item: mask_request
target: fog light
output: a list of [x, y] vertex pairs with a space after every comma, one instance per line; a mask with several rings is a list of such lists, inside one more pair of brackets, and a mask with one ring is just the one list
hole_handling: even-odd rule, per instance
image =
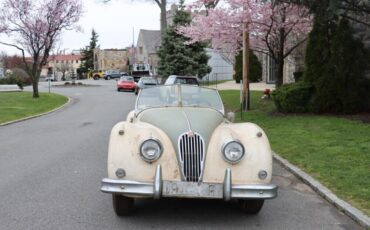
[[118, 178], [122, 178], [126, 176], [126, 173], [124, 169], [120, 168], [118, 169], [117, 169], [115, 173]]
[[261, 170], [260, 172], [259, 170], [258, 177], [262, 180], [266, 179], [266, 178], [268, 174], [265, 170]]

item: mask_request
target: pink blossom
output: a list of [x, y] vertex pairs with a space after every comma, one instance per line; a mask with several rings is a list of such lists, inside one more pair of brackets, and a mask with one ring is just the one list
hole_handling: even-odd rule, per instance
[[[42, 66], [46, 64], [49, 54], [52, 50], [56, 41], [60, 38], [61, 33], [65, 30], [76, 29], [80, 29], [76, 25], [82, 14], [82, 5], [81, 0], [3, 0], [0, 6], [0, 33], [5, 33], [14, 40], [13, 44], [4, 43], [0, 41], [1, 44], [12, 46], [18, 49], [22, 52], [24, 63], [28, 73], [31, 73], [31, 77], [33, 84], [33, 97], [39, 97], [38, 90], [38, 82]], [[25, 57], [25, 51], [32, 57], [27, 61]]]
[[[230, 52], [235, 53], [242, 48], [242, 39], [243, 25], [245, 24], [250, 36], [250, 46], [252, 49], [269, 51], [275, 53], [279, 52], [280, 39], [284, 39], [284, 50], [289, 51], [295, 48], [296, 44], [306, 37], [312, 26], [312, 18], [307, 8], [293, 4], [283, 3], [273, 3], [272, 1], [254, 0], [224, 0], [216, 7], [207, 11], [208, 15], [195, 15], [191, 26], [179, 28], [179, 32], [191, 38], [190, 42], [205, 41], [210, 41], [212, 47], [216, 49], [228, 47]], [[192, 9], [199, 11], [210, 0], [199, 0], [192, 5]], [[284, 32], [283, 36], [280, 35], [283, 30]]]

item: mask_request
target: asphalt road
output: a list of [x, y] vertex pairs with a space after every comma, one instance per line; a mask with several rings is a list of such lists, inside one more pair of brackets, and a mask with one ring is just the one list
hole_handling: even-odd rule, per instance
[[[134, 215], [124, 218], [117, 217], [112, 210], [111, 196], [100, 192], [100, 180], [106, 176], [106, 160], [109, 132], [115, 123], [125, 118], [127, 113], [134, 107], [135, 95], [129, 92], [117, 92], [114, 87], [115, 82], [102, 80], [90, 82], [101, 86], [91, 87], [63, 88], [53, 88], [51, 90], [71, 97], [71, 103], [61, 110], [41, 117], [6, 126], [0, 127], [0, 230], [25, 229], [158, 229], [310, 229], [361, 229], [356, 223], [338, 211], [292, 175], [274, 163], [274, 182], [280, 186], [278, 199], [266, 201], [263, 210], [256, 216], [250, 216], [240, 213], [235, 204], [212, 200], [141, 200], [137, 202]], [[46, 84], [41, 83], [40, 90], [47, 91]]]

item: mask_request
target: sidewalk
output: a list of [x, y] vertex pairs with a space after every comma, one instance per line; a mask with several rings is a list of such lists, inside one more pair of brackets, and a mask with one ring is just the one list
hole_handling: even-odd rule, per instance
[[21, 89], [16, 85], [15, 84], [13, 85], [0, 85], [0, 92], [20, 92], [23, 90]]
[[[210, 88], [214, 88], [220, 90], [240, 90], [242, 86], [241, 84], [237, 84], [234, 80], [230, 81], [229, 81], [215, 85], [210, 86]], [[263, 91], [266, 89], [274, 90], [275, 89], [275, 85], [273, 84], [267, 84], [263, 82], [260, 82], [256, 83], [250, 83], [250, 90], [257, 91]]]

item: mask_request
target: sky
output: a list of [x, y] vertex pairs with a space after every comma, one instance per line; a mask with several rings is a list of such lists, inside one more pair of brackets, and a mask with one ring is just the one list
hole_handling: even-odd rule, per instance
[[[98, 43], [102, 49], [113, 48], [125, 48], [132, 45], [134, 37], [136, 43], [138, 35], [140, 29], [156, 30], [160, 30], [160, 10], [157, 4], [155, 4], [154, 0], [112, 0], [108, 3], [103, 4], [103, 0], [82, 0], [84, 5], [84, 13], [78, 24], [82, 27], [83, 32], [67, 31], [63, 32], [60, 43], [56, 46], [58, 50], [65, 50], [66, 53], [70, 53], [74, 50], [78, 50], [88, 45], [91, 37], [91, 31], [94, 27], [99, 36]], [[0, 51], [4, 51], [9, 54], [21, 54], [14, 48], [8, 47], [0, 44]], [[1, 35], [0, 38], [1, 41], [10, 41], [8, 37]], [[134, 29], [134, 36], [133, 35], [133, 27]]]

